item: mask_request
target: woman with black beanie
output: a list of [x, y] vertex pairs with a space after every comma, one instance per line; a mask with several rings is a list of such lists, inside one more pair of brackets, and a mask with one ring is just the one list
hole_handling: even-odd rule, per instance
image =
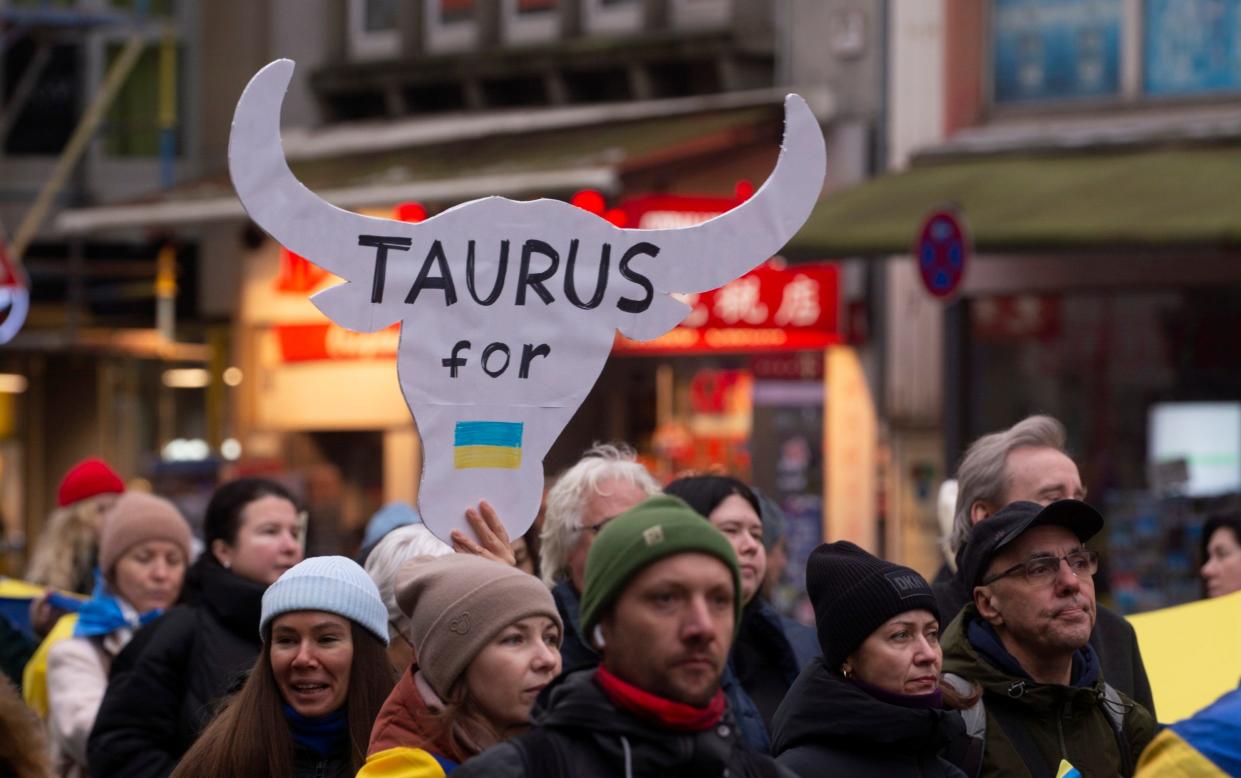
[[824, 656], [814, 659], [794, 684], [775, 717], [772, 748], [778, 762], [802, 776], [861, 775], [960, 778], [966, 774], [943, 755], [949, 753], [960, 762], [969, 751], [963, 722], [950, 708], [969, 707], [976, 699], [963, 698], [941, 682], [942, 653], [938, 609], [928, 582], [914, 570], [878, 559], [850, 542], [842, 541], [817, 547], [807, 562], [807, 590], [815, 610], [817, 630]]

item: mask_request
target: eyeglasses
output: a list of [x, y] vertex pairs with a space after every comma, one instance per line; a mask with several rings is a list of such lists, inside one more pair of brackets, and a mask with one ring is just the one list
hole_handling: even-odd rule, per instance
[[1071, 572], [1078, 578], [1088, 575], [1093, 576], [1098, 570], [1098, 553], [1088, 550], [1075, 550], [1063, 556], [1039, 556], [984, 579], [981, 585], [986, 585], [1005, 577], [1019, 573], [1023, 575], [1029, 583], [1038, 585], [1053, 581], [1058, 574], [1061, 560], [1067, 563]]

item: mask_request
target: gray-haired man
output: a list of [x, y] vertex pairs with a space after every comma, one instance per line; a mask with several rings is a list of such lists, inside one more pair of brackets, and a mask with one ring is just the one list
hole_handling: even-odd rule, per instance
[[[1027, 501], [1045, 505], [1061, 499], [1085, 499], [1085, 490], [1077, 466], [1065, 452], [1066, 433], [1062, 424], [1051, 416], [1035, 415], [1026, 418], [1010, 428], [986, 435], [974, 442], [966, 452], [956, 473], [959, 485], [951, 544], [959, 564], [976, 525], [1015, 501]], [[1154, 715], [1153, 696], [1133, 628], [1123, 617], [1101, 605], [1089, 642], [1099, 656], [1104, 676], [1110, 684], [1145, 707]], [[950, 621], [972, 598], [972, 587], [960, 571], [948, 581], [937, 581], [933, 587], [943, 620]]]

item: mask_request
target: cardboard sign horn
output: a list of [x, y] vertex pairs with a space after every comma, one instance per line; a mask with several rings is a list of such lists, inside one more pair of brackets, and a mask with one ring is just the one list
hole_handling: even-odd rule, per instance
[[353, 331], [372, 332], [401, 323], [396, 373], [422, 440], [424, 467], [419, 493], [419, 509], [428, 527], [443, 540], [456, 528], [469, 531], [463, 512], [484, 498], [496, 508], [512, 538], [523, 534], [537, 514], [543, 493], [543, 457], [594, 384], [610, 352], [617, 330], [638, 341], [655, 338], [675, 327], [691, 310], [670, 295], [708, 291], [738, 278], [779, 251], [807, 219], [822, 189], [826, 152], [818, 122], [798, 95], [786, 97], [785, 139], [774, 173], [748, 201], [726, 213], [694, 227], [663, 230], [622, 229], [565, 202], [545, 199], [521, 202], [492, 196], [457, 205], [419, 224], [363, 216], [333, 207], [303, 186], [291, 173], [284, 158], [279, 129], [280, 106], [295, 64], [279, 59], [258, 71], [239, 99], [230, 136], [229, 163], [233, 183], [248, 214], [279, 243], [346, 281], [313, 296], [312, 302], [333, 321]]

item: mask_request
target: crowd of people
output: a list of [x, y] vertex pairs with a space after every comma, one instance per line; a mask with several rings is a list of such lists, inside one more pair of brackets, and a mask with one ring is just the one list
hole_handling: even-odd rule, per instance
[[[780, 541], [772, 505], [744, 482], [724, 475], [694, 475], [661, 486], [624, 446], [598, 445], [557, 478], [547, 493], [541, 529], [513, 542], [486, 502], [466, 512], [475, 537], [435, 538], [410, 506], [389, 505], [372, 520], [357, 560], [339, 556], [304, 557], [305, 515], [295, 496], [273, 480], [245, 478], [220, 485], [207, 507], [199, 540], [173, 502], [129, 489], [105, 463], [90, 459], [68, 473], [26, 576], [48, 592], [32, 602], [26, 631], [0, 617], [0, 775], [124, 777], [361, 776], [369, 778], [568, 776], [1090, 776], [1215, 775], [1241, 769], [1237, 693], [1188, 721], [1161, 730], [1133, 627], [1095, 599], [1099, 555], [1090, 546], [1105, 520], [1090, 504], [1058, 421], [1038, 415], [974, 442], [960, 464], [951, 561], [934, 581], [840, 539], [813, 551], [804, 571], [814, 627], [782, 617], [766, 598], [770, 554]], [[1241, 525], [1223, 516], [1204, 528], [1202, 578], [1210, 597], [1241, 590]]]

